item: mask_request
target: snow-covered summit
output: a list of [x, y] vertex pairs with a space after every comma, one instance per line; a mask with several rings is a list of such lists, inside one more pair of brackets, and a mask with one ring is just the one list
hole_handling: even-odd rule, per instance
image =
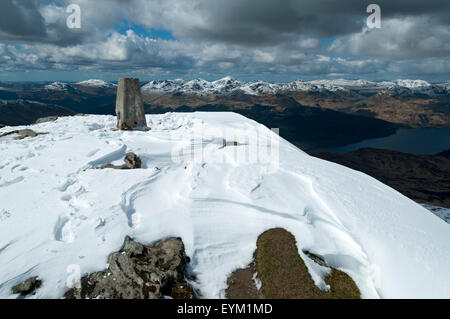
[[117, 86], [117, 85], [102, 80], [94, 79], [91, 79], [79, 82], [78, 82], [75, 84], [82, 86], [100, 88], [111, 88]]
[[[362, 173], [309, 156], [262, 125], [234, 113], [201, 113], [146, 115], [151, 131], [112, 131], [117, 119], [112, 116], [67, 117], [29, 127], [36, 131], [50, 133], [18, 141], [12, 136], [0, 138], [0, 185], [0, 297], [12, 299], [11, 287], [33, 276], [39, 276], [43, 284], [32, 298], [61, 298], [75, 268], [84, 274], [105, 269], [108, 254], [120, 248], [126, 235], [146, 244], [171, 236], [181, 237], [191, 258], [190, 269], [196, 277], [194, 284], [206, 298], [224, 297], [228, 277], [235, 269], [245, 267], [252, 259], [257, 237], [268, 228], [283, 227], [296, 237], [300, 255], [308, 261], [303, 249], [320, 256], [330, 265], [350, 274], [365, 298], [450, 297], [450, 225], [391, 188]], [[142, 160], [142, 169], [130, 170], [98, 169], [104, 164], [121, 162], [127, 152], [135, 152]], [[311, 262], [305, 262], [317, 285], [322, 286], [324, 272]], [[239, 141], [242, 145], [222, 148], [224, 141]], [[2, 128], [1, 134], [11, 128]]]
[[50, 84], [44, 86], [44, 89], [48, 90], [59, 91], [64, 91], [68, 90], [69, 84], [67, 83], [57, 81]]
[[426, 81], [420, 80], [410, 80], [401, 79], [394, 81], [386, 81], [377, 83], [377, 85], [381, 90], [379, 94], [398, 95], [409, 96], [418, 94], [433, 97], [440, 95], [450, 94], [449, 88], [444, 84], [432, 84]]
[[372, 87], [377, 85], [376, 82], [373, 82], [365, 80], [360, 80], [362, 79], [356, 80], [339, 79], [335, 79], [333, 80], [318, 80], [310, 81], [309, 83], [322, 85], [326, 86], [347, 87], [354, 87], [358, 88], [367, 87]]

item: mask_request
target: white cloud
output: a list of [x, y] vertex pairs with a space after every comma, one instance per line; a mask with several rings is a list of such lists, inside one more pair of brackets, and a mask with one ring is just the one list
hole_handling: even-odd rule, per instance
[[[266, 76], [299, 78], [328, 76], [332, 74], [345, 74], [349, 77], [363, 76], [385, 78], [388, 71], [392, 77], [416, 73], [441, 75], [449, 70], [448, 63], [450, 52], [450, 29], [445, 19], [449, 6], [430, 0], [425, 7], [422, 2], [401, 0], [395, 5], [390, 2], [382, 5], [382, 29], [370, 30], [363, 28], [363, 22], [367, 14], [360, 0], [351, 0], [344, 2], [325, 0], [319, 5], [316, 1], [280, 1], [258, 0], [243, 1], [233, 0], [224, 1], [198, 0], [187, 1], [165, 0], [63, 0], [42, 4], [38, 8], [46, 29], [45, 38], [40, 31], [33, 39], [29, 29], [23, 30], [25, 35], [14, 35], [8, 34], [0, 48], [0, 70], [67, 70], [88, 69], [100, 72], [111, 72], [115, 70], [156, 74], [167, 76], [183, 74], [189, 76], [193, 74], [218, 77], [224, 74], [240, 75], [253, 77]], [[82, 11], [82, 29], [72, 31], [66, 27], [67, 14], [64, 9], [70, 2], [79, 4]], [[167, 40], [155, 39], [132, 32], [133, 24], [148, 28], [167, 30], [177, 38]], [[320, 40], [332, 36], [337, 38], [331, 45], [321, 44]], [[131, 30], [118, 33], [128, 22]], [[0, 39], [4, 32], [0, 23]], [[14, 3], [9, 0], [1, 3]]]

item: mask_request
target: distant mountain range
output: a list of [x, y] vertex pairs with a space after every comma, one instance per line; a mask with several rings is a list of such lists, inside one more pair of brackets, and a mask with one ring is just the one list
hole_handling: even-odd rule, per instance
[[[360, 141], [367, 138], [382, 137], [393, 133], [398, 126], [415, 127], [442, 127], [450, 125], [450, 83], [435, 84], [420, 80], [402, 80], [379, 82], [343, 79], [306, 81], [298, 80], [287, 83], [271, 83], [260, 81], [244, 82], [228, 77], [213, 81], [198, 79], [187, 81], [179, 79], [173, 80], [156, 80], [141, 83], [146, 113], [184, 112], [189, 111], [233, 111], [244, 115], [262, 123], [267, 126], [280, 128], [281, 135], [303, 149], [343, 145]], [[9, 100], [24, 100], [60, 106], [76, 113], [97, 114], [114, 114], [117, 85], [113, 83], [92, 79], [75, 83], [62, 82], [18, 83], [0, 83], [0, 99]], [[33, 111], [40, 112], [37, 103]], [[0, 116], [0, 123], [7, 122]], [[17, 108], [17, 114], [23, 109]]]
[[150, 81], [142, 87], [143, 92], [148, 93], [172, 93], [179, 92], [191, 94], [205, 95], [242, 94], [254, 95], [275, 94], [285, 94], [289, 92], [343, 92], [348, 93], [356, 89], [366, 89], [379, 90], [379, 94], [404, 95], [423, 95], [432, 97], [450, 94], [450, 83], [437, 84], [433, 84], [420, 80], [399, 80], [392, 82], [374, 82], [363, 80], [346, 80], [342, 79], [332, 80], [326, 80], [304, 81], [298, 80], [286, 83], [271, 83], [260, 81], [244, 82], [236, 80], [230, 77], [226, 77], [219, 80], [210, 82], [200, 79], [196, 79], [189, 81], [185, 81], [181, 79], [171, 80], [158, 80]]
[[[420, 95], [432, 97], [441, 96], [450, 94], [450, 83], [431, 83], [421, 80], [409, 80], [401, 79], [394, 81], [386, 81], [378, 82], [363, 80], [348, 80], [344, 79], [307, 81], [299, 80], [283, 83], [273, 83], [261, 81], [255, 81], [245, 82], [234, 79], [230, 77], [225, 77], [215, 81], [208, 81], [201, 79], [195, 79], [187, 81], [181, 79], [169, 80], [153, 80], [143, 84], [142, 91], [149, 94], [158, 93], [181, 93], [203, 95], [216, 95], [239, 94], [257, 95], [272, 94], [285, 94], [289, 92], [335, 92], [348, 93], [353, 91], [362, 89], [371, 90], [376, 90], [378, 94], [401, 95], [407, 96]], [[62, 91], [70, 91], [75, 89], [92, 88], [101, 88], [105, 89], [118, 87], [115, 83], [108, 82], [96, 79], [91, 79], [75, 83], [63, 82], [55, 82], [46, 84], [40, 87], [47, 90]], [[1, 85], [5, 83], [0, 83], [0, 90], [9, 90]]]

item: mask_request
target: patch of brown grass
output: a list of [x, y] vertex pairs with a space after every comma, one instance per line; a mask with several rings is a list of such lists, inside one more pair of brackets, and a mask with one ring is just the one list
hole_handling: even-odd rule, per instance
[[331, 274], [325, 278], [326, 283], [330, 285], [331, 288], [329, 292], [320, 290], [314, 283], [303, 260], [298, 253], [296, 242], [294, 236], [286, 230], [279, 228], [275, 228], [267, 231], [260, 235], [257, 242], [257, 248], [255, 255], [256, 270], [262, 283], [262, 293], [265, 298], [274, 299], [319, 299], [326, 298], [330, 299], [339, 298], [345, 299], [356, 298], [360, 298], [360, 292], [358, 288], [351, 278], [343, 272], [333, 268]]

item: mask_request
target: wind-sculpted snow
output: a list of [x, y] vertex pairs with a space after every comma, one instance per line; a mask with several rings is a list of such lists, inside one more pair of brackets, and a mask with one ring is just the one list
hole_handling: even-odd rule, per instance
[[[328, 264], [349, 274], [359, 287], [364, 298], [394, 297], [450, 297], [450, 226], [424, 208], [367, 175], [309, 156], [261, 125], [234, 113], [170, 113], [146, 116], [150, 131], [111, 131], [117, 122], [114, 116], [92, 116], [60, 118], [56, 121], [34, 125], [33, 129], [50, 133], [18, 141], [9, 136], [0, 139], [0, 297], [13, 298], [11, 287], [33, 276], [38, 276], [44, 283], [31, 298], [60, 298], [73, 282], [72, 269], [80, 269], [80, 275], [104, 270], [108, 254], [120, 249], [126, 234], [145, 244], [173, 236], [182, 238], [191, 261], [188, 269], [197, 278], [192, 284], [206, 297], [223, 298], [227, 279], [235, 269], [245, 267], [252, 259], [258, 235], [273, 227], [284, 227], [296, 237], [299, 251], [306, 250], [323, 257]], [[134, 152], [142, 159], [142, 169], [127, 170], [99, 169], [105, 163], [121, 164], [126, 152]], [[325, 283], [314, 265], [306, 263], [316, 284], [325, 288]], [[2, 128], [1, 134], [11, 128]]]

